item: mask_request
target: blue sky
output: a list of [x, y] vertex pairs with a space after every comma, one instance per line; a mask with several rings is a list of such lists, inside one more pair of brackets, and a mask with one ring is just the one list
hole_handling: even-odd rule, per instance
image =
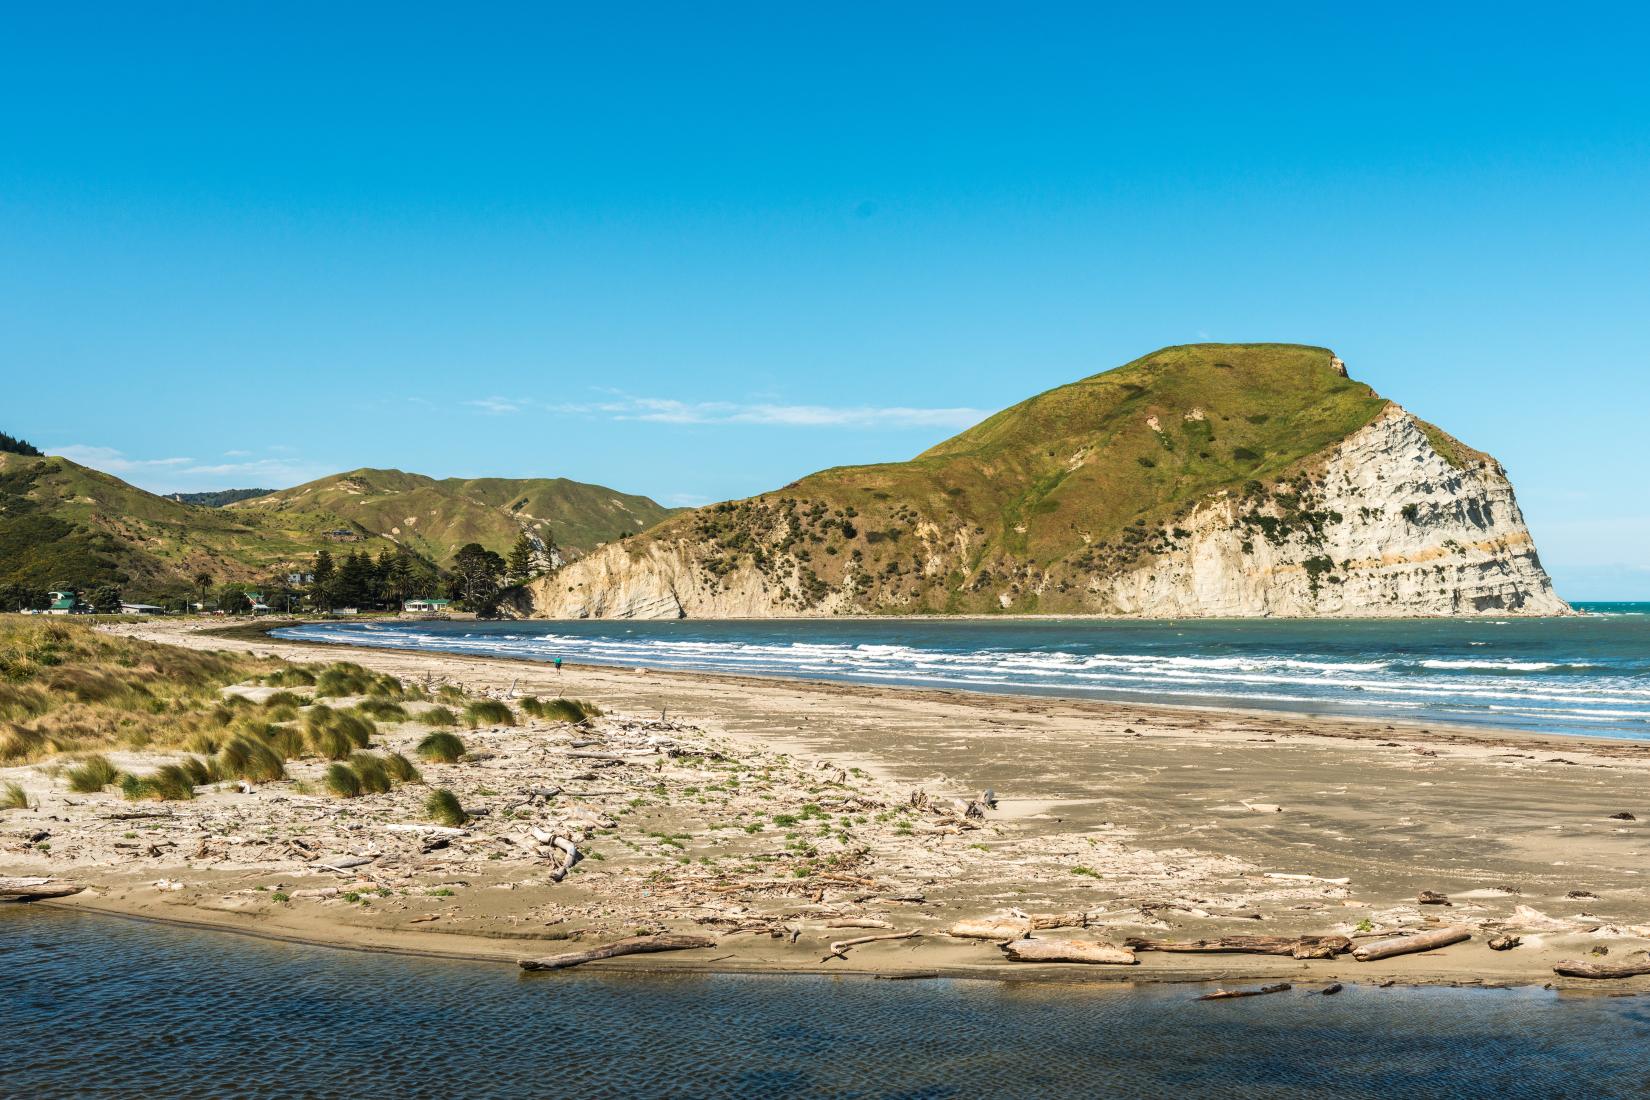
[[1168, 344], [1208, 340], [1293, 340], [1335, 347], [1358, 378], [1505, 461], [1559, 589], [1571, 598], [1650, 597], [1645, 407], [1650, 403], [1650, 90], [1641, 57], [1648, 19], [1631, 7], [1182, 5], [1162, 13], [1083, 6], [724, 5], [448, 6], [279, 4], [14, 6], [0, 40], [0, 428], [155, 489], [278, 486], [365, 464], [443, 475], [572, 476], [682, 504], [747, 495], [827, 465], [908, 457], [989, 411]]

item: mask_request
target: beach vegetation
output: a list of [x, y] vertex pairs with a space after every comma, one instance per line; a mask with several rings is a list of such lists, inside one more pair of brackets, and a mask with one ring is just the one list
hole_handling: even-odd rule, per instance
[[444, 684], [439, 687], [436, 694], [436, 698], [443, 702], [459, 706], [463, 706], [467, 700], [467, 695], [461, 688], [450, 684]]
[[384, 758], [384, 767], [391, 779], [398, 783], [422, 783], [422, 777], [417, 769], [408, 758], [400, 753], [389, 753]]
[[385, 793], [392, 789], [393, 782], [383, 757], [374, 754], [357, 752], [349, 758], [349, 766], [357, 776], [362, 792], [370, 794]]
[[1100, 873], [1089, 867], [1081, 865], [1071, 867], [1070, 872], [1074, 875], [1099, 879], [1101, 877]]
[[316, 684], [316, 674], [309, 668], [298, 665], [286, 665], [263, 677], [264, 684], [279, 687], [289, 687], [312, 686]]
[[522, 710], [532, 716], [549, 720], [577, 724], [602, 715], [601, 709], [592, 703], [569, 698], [558, 698], [547, 700], [539, 700], [533, 696], [522, 700]]
[[354, 662], [337, 662], [327, 667], [315, 678], [315, 697], [320, 698], [360, 696], [368, 694], [376, 682], [375, 675]]
[[470, 702], [465, 709], [464, 716], [468, 728], [474, 729], [484, 725], [507, 725], [513, 723], [515, 719], [514, 713], [507, 704], [494, 700], [481, 699]]
[[465, 744], [457, 735], [448, 732], [438, 731], [429, 734], [419, 741], [415, 749], [418, 756], [428, 761], [443, 763], [456, 763], [467, 751]]
[[328, 766], [323, 778], [323, 782], [327, 790], [336, 797], [346, 799], [359, 797], [363, 790], [362, 782], [356, 771], [342, 763], [334, 763]]
[[353, 708], [354, 711], [376, 721], [395, 722], [408, 721], [409, 715], [399, 702], [382, 698], [372, 697], [365, 700]]
[[30, 806], [26, 792], [18, 783], [7, 781], [0, 789], [0, 811], [20, 809], [28, 809]]
[[377, 730], [371, 720], [349, 712], [336, 711], [323, 704], [317, 704], [305, 714], [305, 737], [310, 749], [318, 755], [331, 760], [344, 760], [353, 750], [367, 747]]
[[212, 769], [198, 758], [190, 757], [179, 763], [163, 765], [147, 775], [125, 774], [119, 779], [123, 795], [129, 800], [183, 801], [192, 800], [196, 794], [195, 787], [215, 781], [216, 777]]
[[105, 755], [95, 754], [86, 758], [80, 763], [69, 770], [67, 774], [67, 784], [70, 790], [79, 793], [95, 793], [103, 790], [118, 780], [120, 772]]
[[284, 757], [267, 741], [252, 735], [242, 735], [233, 738], [223, 746], [217, 757], [218, 772], [225, 777], [256, 782], [273, 782], [285, 778]]
[[430, 792], [425, 802], [425, 811], [430, 820], [448, 827], [462, 827], [469, 819], [457, 797], [450, 789], [438, 788]]
[[305, 705], [309, 700], [293, 692], [285, 690], [280, 690], [272, 693], [263, 700], [262, 706], [267, 710], [273, 710], [281, 708], [296, 708]]
[[456, 726], [459, 720], [458, 715], [448, 707], [437, 705], [422, 713], [417, 716], [417, 721], [430, 726]]

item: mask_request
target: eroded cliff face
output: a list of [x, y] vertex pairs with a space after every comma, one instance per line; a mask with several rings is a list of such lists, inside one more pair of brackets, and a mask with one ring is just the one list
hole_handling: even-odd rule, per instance
[[[988, 585], [1002, 611], [1081, 612], [1149, 617], [1548, 615], [1569, 613], [1543, 570], [1504, 471], [1493, 459], [1447, 445], [1442, 454], [1423, 424], [1394, 404], [1369, 423], [1308, 462], [1279, 484], [1218, 492], [1150, 536], [1152, 551], [1119, 568], [1087, 569], [1072, 561], [1005, 569], [1000, 558], [982, 568], [968, 528], [933, 516], [913, 528], [923, 550], [916, 565], [931, 578], [958, 578], [971, 594]], [[846, 571], [840, 583], [823, 587], [799, 565], [776, 571], [711, 555], [688, 534], [611, 544], [533, 585], [531, 613], [538, 617], [676, 618], [835, 615], [902, 609], [878, 598], [870, 568]]]

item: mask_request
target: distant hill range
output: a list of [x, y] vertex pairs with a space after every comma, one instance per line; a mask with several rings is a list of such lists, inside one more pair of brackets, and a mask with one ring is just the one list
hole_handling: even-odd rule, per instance
[[650, 499], [562, 479], [439, 480], [392, 470], [357, 470], [296, 487], [219, 504], [219, 494], [186, 494], [183, 499], [146, 492], [115, 477], [59, 457], [20, 453], [15, 448], [0, 452], [0, 584], [35, 588], [121, 586], [129, 597], [152, 599], [194, 591], [193, 575], [205, 570], [217, 581], [259, 582], [309, 563], [317, 550], [378, 552], [398, 546], [443, 568], [459, 546], [473, 541], [504, 555], [524, 532], [548, 553], [553, 544], [566, 559], [587, 553], [602, 542], [640, 531], [673, 513]]
[[523, 613], [549, 617], [763, 616], [919, 613], [1095, 613], [1152, 616], [1561, 614], [1569, 608], [1553, 593], [1501, 465], [1348, 377], [1344, 364], [1328, 349], [1290, 344], [1207, 344], [1166, 348], [1118, 368], [1033, 396], [905, 462], [830, 468], [775, 491], [674, 516], [639, 538], [609, 545], [532, 586]]

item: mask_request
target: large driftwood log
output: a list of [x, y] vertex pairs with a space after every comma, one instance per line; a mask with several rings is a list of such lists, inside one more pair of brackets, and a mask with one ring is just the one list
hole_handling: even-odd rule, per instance
[[1413, 953], [1433, 950], [1471, 939], [1470, 929], [1459, 926], [1451, 926], [1432, 931], [1380, 940], [1358, 946], [1351, 952], [1357, 961], [1373, 961]]
[[546, 971], [572, 968], [592, 961], [639, 953], [651, 953], [695, 949], [714, 946], [716, 941], [713, 937], [693, 934], [660, 934], [656, 935], [633, 937], [586, 950], [559, 954], [536, 959], [524, 959], [519, 962], [520, 968], [530, 971]]
[[68, 896], [81, 892], [85, 887], [71, 883], [47, 878], [0, 878], [0, 900], [26, 901], [55, 898]]
[[1125, 946], [1136, 951], [1154, 951], [1188, 953], [1246, 953], [1304, 958], [1327, 958], [1351, 950], [1351, 941], [1346, 937], [1337, 935], [1321, 936], [1275, 936], [1239, 935], [1191, 941], [1172, 941], [1133, 937], [1125, 940]]
[[1003, 944], [1001, 948], [1010, 960], [1029, 962], [1065, 962], [1116, 965], [1134, 965], [1139, 962], [1131, 950], [1108, 943], [1096, 941], [1041, 939], [1019, 939]]
[[1618, 979], [1639, 976], [1650, 975], [1650, 958], [1639, 962], [1612, 965], [1573, 960], [1562, 961], [1553, 967], [1555, 973], [1564, 976], [1592, 979]]
[[1032, 922], [1028, 919], [1008, 917], [966, 919], [955, 923], [946, 930], [946, 934], [953, 937], [1002, 941], [1018, 939], [1028, 935], [1032, 928]]

